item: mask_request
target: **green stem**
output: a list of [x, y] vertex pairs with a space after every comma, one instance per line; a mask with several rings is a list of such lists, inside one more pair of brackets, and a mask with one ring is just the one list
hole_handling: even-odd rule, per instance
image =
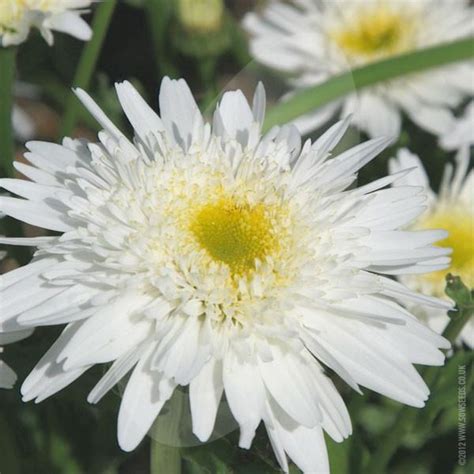
[[333, 77], [323, 83], [297, 93], [289, 100], [278, 104], [268, 111], [264, 128], [268, 130], [275, 125], [283, 124], [359, 89], [402, 76], [460, 61], [474, 57], [473, 38], [467, 38], [461, 40], [412, 52], [375, 62]]
[[[371, 460], [366, 471], [367, 474], [379, 474], [387, 471], [386, 467], [393, 455], [397, 450], [404, 436], [414, 426], [418, 413], [418, 409], [405, 406], [400, 410], [395, 423], [385, 435], [381, 437], [378, 444], [378, 448]], [[451, 319], [443, 332], [443, 336], [452, 343], [456, 340], [462, 330], [474, 313], [473, 298], [472, 293], [460, 282], [459, 278], [448, 275], [447, 280], [448, 283], [447, 292], [457, 284], [457, 295], [459, 299], [455, 298], [458, 310], [456, 314], [451, 316]], [[435, 392], [435, 387], [440, 368], [438, 367], [428, 367], [422, 373], [426, 383]], [[459, 291], [460, 287], [464, 294]], [[466, 298], [466, 292], [469, 292]]]
[[[95, 69], [112, 16], [118, 0], [105, 0], [100, 3], [94, 16], [92, 26], [93, 34], [92, 38], [84, 47], [75, 75], [73, 82], [73, 87], [79, 87], [85, 89], [89, 87], [92, 75]], [[79, 102], [75, 96], [71, 91], [66, 102], [65, 113], [60, 132], [60, 137], [70, 136], [75, 126], [79, 113]]]
[[[182, 470], [180, 442], [180, 427], [182, 415], [184, 407], [185, 395], [176, 389], [171, 399], [167, 404], [168, 412], [166, 415], [161, 415], [155, 423], [151, 444], [151, 462], [150, 474], [181, 474]], [[163, 444], [159, 441], [166, 439], [167, 444]]]
[[14, 169], [13, 167], [14, 153], [14, 141], [12, 121], [13, 103], [13, 88], [15, 72], [16, 48], [11, 47], [3, 48], [0, 45], [0, 163], [5, 173], [12, 177]]
[[204, 94], [200, 104], [202, 110], [208, 110], [210, 104], [212, 104], [217, 99], [218, 95], [218, 91], [216, 79], [215, 74], [215, 69], [217, 61], [217, 57], [212, 56], [198, 59], [197, 65], [199, 73], [204, 90]]
[[178, 71], [169, 59], [169, 40], [167, 37], [167, 31], [172, 14], [173, 4], [168, 0], [146, 0], [145, 6], [147, 15], [147, 19], [153, 45], [153, 51], [155, 59], [155, 67], [157, 71], [158, 77], [167, 76], [174, 78], [178, 77]]

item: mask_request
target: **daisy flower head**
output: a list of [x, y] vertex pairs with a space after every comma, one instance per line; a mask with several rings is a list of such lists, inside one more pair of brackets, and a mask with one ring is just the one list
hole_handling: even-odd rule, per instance
[[3, 238], [0, 243], [37, 246], [32, 263], [5, 275], [0, 294], [3, 304], [0, 323], [11, 330], [46, 325], [65, 325], [64, 331], [21, 386], [24, 400], [42, 400], [64, 388], [95, 364], [113, 363], [87, 399], [93, 404], [130, 372], [118, 415], [118, 437], [121, 448], [131, 451], [139, 444], [177, 386], [188, 386], [193, 432], [201, 442], [211, 437], [220, 401], [224, 397], [240, 429], [240, 447], [249, 448], [259, 425], [263, 421], [281, 467], [288, 471], [287, 454], [305, 472], [328, 472], [323, 430], [339, 442], [351, 434], [351, 423], [343, 401], [325, 371], [328, 366], [356, 390], [362, 385], [408, 405], [422, 407], [430, 392], [412, 364], [442, 365], [449, 342], [424, 326], [400, 304], [409, 301], [445, 307], [450, 305], [407, 289], [388, 275], [438, 270], [449, 264], [448, 250], [431, 244], [445, 235], [437, 231], [410, 232], [397, 230], [422, 213], [425, 197], [420, 187], [386, 188], [406, 171], [353, 189], [358, 170], [375, 157], [391, 140], [373, 139], [332, 158], [331, 153], [348, 126], [348, 119], [334, 125], [316, 141], [302, 144], [295, 126], [275, 127], [262, 136], [265, 102], [264, 86], [258, 85], [251, 107], [240, 90], [225, 93], [210, 124], [205, 122], [185, 81], [164, 78], [159, 95], [160, 117], [149, 107], [128, 81], [116, 85], [119, 101], [135, 132], [131, 142], [81, 89], [76, 94], [103, 127], [97, 144], [65, 138], [62, 145], [31, 141], [26, 157], [32, 165], [16, 163], [16, 169], [32, 181], [2, 179], [0, 186], [19, 197], [0, 197], [0, 210], [13, 217], [61, 234], [37, 239]]
[[[422, 292], [429, 295], [447, 299], [444, 292], [446, 283], [445, 278], [448, 272], [460, 277], [469, 289], [474, 287], [474, 172], [470, 163], [469, 149], [466, 145], [460, 149], [456, 156], [456, 167], [454, 171], [451, 164], [446, 165], [438, 195], [431, 189], [428, 176], [419, 157], [404, 149], [400, 150], [396, 158], [391, 161], [390, 165], [392, 173], [397, 173], [402, 169], [409, 167], [416, 170], [398, 183], [407, 185], [421, 186], [427, 190], [428, 198], [426, 211], [410, 226], [414, 230], [422, 230], [430, 228], [446, 229], [447, 233], [446, 238], [438, 243], [439, 246], [452, 248], [452, 258], [449, 269], [435, 271], [424, 275], [404, 275], [400, 277], [400, 281], [413, 290]], [[414, 305], [411, 310], [437, 332], [442, 332], [450, 320], [445, 310]], [[471, 319], [461, 333], [459, 341], [467, 344], [470, 348], [474, 348], [474, 321]]]
[[[374, 61], [471, 35], [474, 29], [473, 9], [466, 0], [297, 0], [289, 2], [268, 0], [261, 12], [247, 14], [243, 24], [250, 35], [250, 48], [255, 59], [265, 66], [284, 73], [288, 78], [290, 89], [294, 91], [319, 84], [333, 76]], [[373, 137], [386, 134], [399, 135], [402, 112], [420, 127], [432, 133], [442, 134], [452, 119], [451, 109], [474, 91], [474, 70], [471, 63], [462, 63], [457, 65], [408, 76], [361, 90], [298, 119], [294, 122], [303, 134], [317, 128], [339, 111], [343, 117], [352, 112], [354, 125]]]
[[1, 0], [0, 5], [0, 46], [6, 47], [19, 44], [25, 41], [32, 27], [37, 27], [49, 45], [53, 44], [53, 30], [63, 32], [84, 41], [89, 40], [92, 33], [90, 27], [81, 17], [95, 0]]

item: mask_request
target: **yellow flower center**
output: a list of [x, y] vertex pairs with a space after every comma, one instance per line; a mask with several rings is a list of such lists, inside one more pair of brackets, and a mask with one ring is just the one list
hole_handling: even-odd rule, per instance
[[10, 32], [15, 32], [25, 13], [31, 10], [47, 12], [58, 6], [57, 0], [0, 0], [0, 34]]
[[0, 3], [0, 34], [2, 30], [11, 31], [15, 31], [15, 25], [21, 18], [24, 13], [25, 7], [25, 0], [2, 0]]
[[278, 246], [265, 205], [261, 204], [254, 205], [237, 203], [231, 198], [224, 197], [217, 201], [206, 204], [197, 210], [191, 223], [190, 230], [202, 248], [206, 250], [213, 259], [228, 265], [233, 274], [241, 275], [255, 269], [256, 260], [262, 261]]
[[443, 247], [450, 247], [453, 249], [451, 265], [449, 269], [435, 272], [425, 275], [426, 278], [436, 286], [439, 294], [444, 294], [445, 276], [448, 272], [460, 276], [465, 284], [469, 287], [474, 287], [474, 216], [473, 212], [466, 209], [459, 208], [457, 209], [446, 209], [433, 213], [423, 220], [421, 224], [422, 228], [441, 228], [449, 231], [449, 236], [445, 239], [436, 244]]
[[345, 24], [337, 29], [333, 33], [333, 38], [340, 48], [350, 55], [371, 56], [386, 56], [403, 52], [409, 48], [411, 42], [413, 27], [413, 22], [398, 12], [394, 11], [383, 5], [380, 5], [376, 8], [371, 10], [363, 9], [351, 24]]

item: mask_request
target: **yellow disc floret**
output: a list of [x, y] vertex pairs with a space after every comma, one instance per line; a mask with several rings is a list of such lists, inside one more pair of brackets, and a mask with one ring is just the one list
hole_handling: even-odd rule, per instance
[[440, 228], [449, 231], [449, 236], [445, 239], [437, 243], [437, 245], [452, 248], [453, 252], [451, 256], [452, 260], [451, 265], [449, 269], [431, 273], [423, 276], [435, 286], [438, 294], [442, 295], [444, 293], [445, 275], [449, 272], [461, 277], [464, 283], [469, 287], [474, 287], [474, 215], [469, 209], [461, 208], [454, 209], [441, 209], [428, 215], [421, 223], [421, 228]]
[[192, 233], [200, 245], [214, 260], [224, 263], [229, 266], [233, 274], [241, 275], [254, 269], [257, 260], [263, 261], [276, 247], [277, 243], [265, 205], [261, 204], [254, 205], [238, 203], [231, 198], [223, 197], [216, 201], [203, 205], [196, 211], [190, 227]]
[[16, 33], [19, 28], [20, 23], [23, 21], [27, 13], [35, 11], [38, 12], [60, 11], [65, 9], [65, 5], [63, 5], [57, 0], [0, 0], [0, 35], [8, 33]]
[[22, 16], [24, 15], [26, 4], [24, 0], [2, 0], [0, 3], [0, 34], [8, 32], [15, 32], [16, 26], [21, 19]]
[[362, 9], [360, 15], [336, 29], [333, 33], [333, 38], [340, 48], [347, 52], [349, 55], [370, 56], [380, 56], [396, 54], [408, 49], [412, 34], [412, 22], [403, 16], [398, 12], [392, 10], [385, 6], [381, 5], [373, 9]]

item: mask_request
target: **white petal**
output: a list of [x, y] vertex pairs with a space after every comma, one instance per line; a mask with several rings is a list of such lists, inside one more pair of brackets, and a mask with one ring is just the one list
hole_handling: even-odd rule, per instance
[[87, 366], [71, 371], [65, 371], [60, 363], [56, 362], [58, 354], [67, 346], [71, 338], [80, 327], [80, 323], [75, 323], [66, 327], [60, 336], [38, 363], [25, 380], [21, 388], [21, 392], [23, 396], [23, 401], [29, 401], [35, 399], [37, 403], [59, 391], [71, 383], [91, 367]]
[[92, 31], [87, 22], [80, 17], [77, 12], [69, 11], [65, 11], [61, 13], [53, 15], [48, 19], [48, 26], [54, 30], [66, 33], [81, 40], [86, 41], [90, 40], [92, 35]]
[[154, 135], [159, 132], [164, 130], [163, 123], [157, 114], [150, 108], [131, 83], [125, 81], [115, 85], [120, 102], [123, 109], [134, 129], [137, 136], [145, 143], [147, 143], [147, 136], [150, 134]]
[[204, 442], [208, 440], [213, 431], [217, 412], [223, 391], [222, 368], [222, 362], [211, 358], [204, 366], [196, 377], [191, 382], [189, 388], [190, 403], [193, 427], [193, 432], [200, 441]]
[[6, 363], [1, 360], [0, 361], [0, 388], [5, 389], [12, 388], [14, 385], [17, 379], [17, 377], [15, 373]]
[[179, 145], [185, 149], [190, 146], [193, 132], [194, 124], [196, 120], [202, 119], [201, 115], [191, 92], [187, 84], [183, 79], [175, 80], [165, 77], [162, 81], [160, 90], [159, 99], [161, 119], [168, 133], [170, 138], [174, 138]]
[[136, 448], [145, 436], [166, 402], [171, 396], [175, 388], [176, 384], [165, 378], [158, 372], [149, 370], [149, 357], [153, 349], [152, 345], [142, 357], [135, 368], [127, 384], [120, 407], [118, 419], [118, 441], [121, 448], [125, 451], [131, 451]]
[[265, 400], [265, 391], [258, 368], [252, 361], [241, 358], [232, 350], [229, 351], [224, 360], [223, 371], [223, 376], [226, 398], [229, 404], [230, 409], [234, 417], [240, 426], [240, 435], [239, 446], [245, 448], [249, 448], [253, 439], [256, 430], [262, 418]]
[[29, 224], [51, 230], [61, 232], [66, 232], [72, 229], [68, 217], [54, 210], [43, 202], [36, 202], [8, 197], [0, 196], [0, 209], [6, 214], [17, 219]]

